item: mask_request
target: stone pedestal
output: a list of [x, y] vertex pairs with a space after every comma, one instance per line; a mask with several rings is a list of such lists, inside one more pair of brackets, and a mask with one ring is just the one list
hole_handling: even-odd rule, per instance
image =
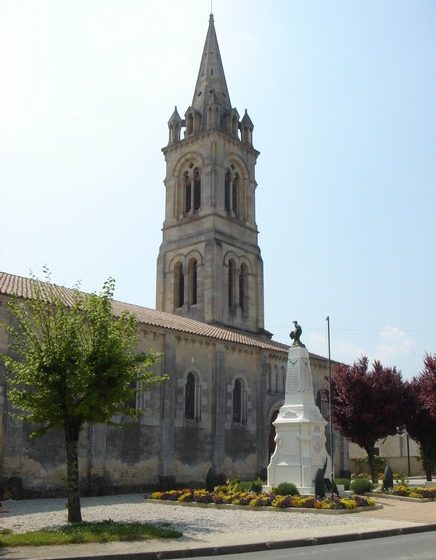
[[276, 486], [282, 482], [290, 482], [295, 484], [301, 494], [314, 494], [314, 480], [317, 469], [323, 467], [327, 456], [325, 445], [325, 427], [326, 423], [315, 403], [309, 354], [305, 347], [294, 346], [289, 349], [287, 369], [285, 400], [274, 423], [276, 430], [276, 447], [267, 469], [268, 487]]

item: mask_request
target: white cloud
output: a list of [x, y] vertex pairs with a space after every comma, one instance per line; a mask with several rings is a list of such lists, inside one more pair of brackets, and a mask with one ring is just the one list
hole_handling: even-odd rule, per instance
[[398, 328], [386, 325], [380, 333], [381, 342], [377, 346], [375, 353], [374, 359], [378, 359], [384, 365], [396, 365], [404, 358], [411, 355], [415, 348], [415, 340], [409, 336]]

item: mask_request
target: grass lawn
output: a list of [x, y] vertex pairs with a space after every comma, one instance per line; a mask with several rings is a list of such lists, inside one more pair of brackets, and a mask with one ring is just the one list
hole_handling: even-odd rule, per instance
[[61, 544], [106, 542], [117, 541], [139, 541], [160, 538], [180, 538], [181, 533], [170, 528], [142, 523], [124, 523], [107, 520], [102, 522], [89, 523], [85, 522], [63, 526], [56, 529], [48, 529], [25, 533], [13, 533], [7, 530], [0, 530], [0, 547], [30, 546], [57, 545]]

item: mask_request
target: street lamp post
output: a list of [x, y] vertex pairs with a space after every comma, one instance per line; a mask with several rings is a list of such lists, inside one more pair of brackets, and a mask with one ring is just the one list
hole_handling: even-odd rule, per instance
[[326, 318], [327, 323], [328, 345], [328, 369], [329, 373], [328, 377], [329, 385], [329, 438], [330, 442], [331, 464], [331, 472], [332, 494], [333, 498], [334, 476], [334, 459], [333, 436], [332, 408], [332, 385], [331, 362], [331, 358], [330, 335], [330, 324], [329, 315]]

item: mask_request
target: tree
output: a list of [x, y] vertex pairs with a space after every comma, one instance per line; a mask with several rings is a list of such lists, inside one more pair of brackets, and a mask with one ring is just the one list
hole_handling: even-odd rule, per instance
[[368, 370], [368, 360], [365, 356], [352, 365], [338, 365], [332, 380], [332, 403], [333, 423], [343, 436], [365, 449], [367, 454], [373, 482], [377, 482], [378, 478], [375, 457], [375, 444], [377, 440], [396, 434], [399, 428], [404, 425], [404, 415], [407, 398], [406, 390], [400, 374], [395, 368], [385, 368], [378, 360], [373, 363], [372, 370]]
[[424, 470], [428, 481], [432, 481], [432, 470], [436, 464], [436, 408], [435, 404], [436, 396], [436, 356], [427, 354], [424, 359], [424, 369], [421, 374], [406, 384], [409, 398], [406, 420], [406, 428], [409, 435], [420, 445], [421, 457]]
[[9, 303], [14, 325], [2, 325], [9, 335], [11, 343], [8, 355], [0, 355], [6, 367], [6, 374], [11, 388], [8, 397], [23, 420], [38, 425], [32, 436], [42, 435], [54, 427], [63, 427], [67, 462], [68, 522], [81, 522], [78, 458], [78, 439], [84, 423], [105, 423], [110, 421], [113, 415], [122, 414], [133, 416], [137, 413], [128, 403], [134, 398], [138, 386], [144, 388], [153, 383], [164, 381], [164, 377], [155, 375], [150, 368], [160, 359], [156, 353], [137, 354], [137, 328], [135, 315], [125, 312], [116, 317], [111, 309], [115, 282], [109, 278], [103, 286], [101, 294], [83, 294], [76, 288], [69, 290], [52, 284], [46, 269], [46, 283], [32, 278], [32, 297], [26, 300], [15, 297]]

